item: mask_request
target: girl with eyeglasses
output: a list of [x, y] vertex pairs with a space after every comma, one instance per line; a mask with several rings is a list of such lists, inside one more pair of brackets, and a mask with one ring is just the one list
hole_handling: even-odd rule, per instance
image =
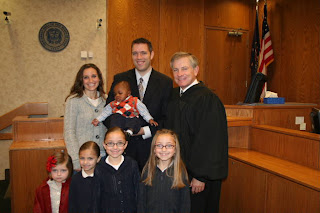
[[127, 146], [126, 136], [123, 130], [118, 127], [109, 128], [106, 134], [104, 144], [103, 144], [108, 156], [102, 158], [100, 162], [98, 163], [97, 168], [101, 173], [99, 177], [101, 184], [100, 191], [101, 189], [101, 212], [124, 212], [128, 213], [137, 211], [137, 196], [140, 178], [140, 174], [137, 162], [128, 156], [123, 156], [123, 153]]
[[150, 155], [148, 160], [142, 172], [142, 180], [139, 187], [139, 191], [138, 212], [155, 212], [159, 213], [164, 212], [177, 212], [181, 213], [190, 212], [190, 192], [187, 172], [183, 162], [180, 156], [180, 148], [177, 136], [173, 131], [165, 129], [157, 131], [157, 132], [152, 141]]

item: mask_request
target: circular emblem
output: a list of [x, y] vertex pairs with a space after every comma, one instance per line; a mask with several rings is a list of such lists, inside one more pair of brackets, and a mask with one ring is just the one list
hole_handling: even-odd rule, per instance
[[69, 33], [66, 27], [62, 24], [58, 22], [48, 22], [42, 26], [39, 32], [39, 40], [41, 44], [45, 49], [53, 52], [57, 52], [62, 50], [68, 45], [70, 38]]

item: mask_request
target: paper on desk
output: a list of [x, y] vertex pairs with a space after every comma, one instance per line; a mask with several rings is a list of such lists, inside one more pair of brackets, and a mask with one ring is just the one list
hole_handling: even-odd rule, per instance
[[265, 97], [266, 98], [277, 98], [278, 97], [277, 93], [269, 91], [267, 91]]

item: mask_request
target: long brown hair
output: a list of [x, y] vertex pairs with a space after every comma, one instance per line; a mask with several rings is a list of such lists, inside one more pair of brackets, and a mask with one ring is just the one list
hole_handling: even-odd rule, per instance
[[153, 138], [151, 145], [150, 155], [148, 160], [142, 171], [142, 178], [146, 172], [147, 174], [146, 179], [145, 179], [141, 181], [147, 185], [152, 186], [152, 181], [155, 175], [156, 166], [157, 166], [159, 160], [155, 153], [154, 152], [155, 146], [157, 139], [160, 135], [168, 134], [168, 135], [172, 136], [173, 140], [175, 143], [175, 153], [171, 160], [173, 163], [174, 170], [173, 171], [173, 175], [168, 174], [168, 170], [167, 168], [166, 173], [168, 176], [173, 178], [173, 182], [171, 188], [182, 188], [186, 186], [184, 180], [188, 181], [187, 171], [183, 162], [180, 155], [180, 147], [178, 139], [176, 133], [171, 130], [165, 129], [161, 129], [163, 130], [158, 130], [154, 137]]
[[100, 97], [105, 97], [104, 84], [104, 83], [101, 71], [100, 70], [95, 64], [90, 63], [88, 64], [84, 64], [79, 70], [77, 74], [73, 85], [70, 90], [70, 94], [66, 97], [65, 102], [70, 96], [75, 95], [75, 97], [79, 97], [79, 98], [83, 96], [84, 92], [83, 77], [83, 73], [85, 69], [92, 68], [96, 70], [100, 81], [98, 86], [97, 90], [100, 94]]

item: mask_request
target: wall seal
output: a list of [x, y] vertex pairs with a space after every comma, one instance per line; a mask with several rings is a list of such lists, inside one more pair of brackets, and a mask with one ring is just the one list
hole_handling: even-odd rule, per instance
[[70, 38], [69, 32], [68, 31], [66, 27], [62, 24], [58, 22], [48, 22], [42, 26], [39, 32], [39, 40], [42, 46], [47, 50], [53, 52], [58, 52], [63, 50], [68, 45]]

